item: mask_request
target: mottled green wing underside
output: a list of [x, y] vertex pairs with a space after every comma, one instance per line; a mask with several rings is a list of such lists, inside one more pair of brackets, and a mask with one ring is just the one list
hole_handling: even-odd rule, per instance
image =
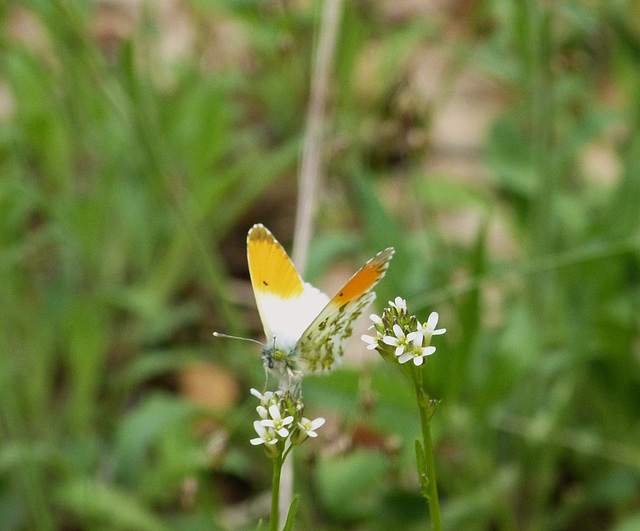
[[304, 373], [322, 372], [330, 370], [343, 357], [345, 341], [352, 335], [354, 323], [362, 313], [366, 307], [372, 303], [376, 296], [374, 292], [368, 292], [359, 297], [353, 299], [342, 306], [328, 305], [304, 332], [297, 344], [297, 352], [300, 358], [300, 367]]

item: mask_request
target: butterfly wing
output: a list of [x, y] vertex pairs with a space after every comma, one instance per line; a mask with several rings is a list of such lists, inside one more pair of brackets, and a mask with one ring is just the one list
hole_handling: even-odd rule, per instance
[[247, 239], [247, 252], [250, 275], [257, 306], [267, 339], [267, 345], [275, 345], [279, 349], [288, 351], [293, 348], [304, 331], [327, 303], [329, 299], [326, 295], [309, 284], [303, 282], [286, 252], [269, 230], [260, 224], [256, 224], [250, 229]]
[[304, 372], [319, 372], [331, 369], [337, 360], [343, 357], [344, 343], [352, 333], [354, 323], [363, 311], [375, 298], [375, 293], [370, 291], [375, 284], [384, 276], [394, 252], [394, 248], [388, 248], [378, 254], [364, 265], [328, 303], [303, 333], [298, 342], [297, 348], [301, 361], [304, 365]]

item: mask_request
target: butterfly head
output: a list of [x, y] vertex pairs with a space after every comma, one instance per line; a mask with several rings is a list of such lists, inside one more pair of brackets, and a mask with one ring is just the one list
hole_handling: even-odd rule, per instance
[[288, 349], [283, 349], [276, 346], [275, 337], [273, 342], [264, 346], [262, 353], [262, 358], [265, 367], [276, 375], [280, 381], [289, 380], [298, 380], [302, 378], [303, 372], [300, 367], [298, 350], [295, 346]]
[[265, 344], [254, 339], [235, 336], [217, 332], [212, 334], [217, 337], [247, 341], [261, 345], [263, 348], [261, 356], [266, 369], [274, 373], [280, 381], [298, 382], [303, 377], [303, 371], [299, 361], [299, 354], [297, 345], [283, 348], [276, 344], [276, 337], [269, 343]]

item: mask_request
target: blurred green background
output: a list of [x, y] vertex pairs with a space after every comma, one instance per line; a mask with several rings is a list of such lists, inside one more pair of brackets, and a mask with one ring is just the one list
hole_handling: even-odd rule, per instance
[[[264, 222], [289, 250], [296, 209], [296, 180], [322, 2], [284, 0], [11, 0], [0, 3], [0, 528], [4, 530], [155, 530], [252, 529], [268, 512], [271, 467], [261, 448], [250, 447], [256, 403], [248, 388], [264, 388], [264, 373], [256, 345], [212, 338], [213, 330], [262, 338], [245, 262], [245, 234], [254, 222]], [[433, 340], [439, 351], [426, 364], [430, 393], [443, 401], [433, 423], [443, 520], [449, 530], [640, 530], [640, 5], [634, 1], [365, 0], [344, 2], [328, 105], [324, 177], [316, 201], [318, 210], [306, 279], [331, 291], [377, 251], [392, 244], [398, 252], [378, 289], [378, 306], [399, 294], [424, 321], [435, 310], [448, 333]], [[303, 383], [308, 417], [325, 416], [328, 424], [295, 454], [298, 529], [425, 529], [429, 519], [415, 473], [413, 442], [420, 427], [410, 388], [401, 373], [355, 340], [344, 369]]]

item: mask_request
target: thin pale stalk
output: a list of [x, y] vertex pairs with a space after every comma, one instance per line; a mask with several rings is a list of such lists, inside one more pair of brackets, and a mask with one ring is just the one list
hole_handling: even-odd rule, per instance
[[[308, 107], [298, 181], [298, 190], [297, 207], [294, 232], [293, 261], [300, 273], [304, 274], [308, 257], [318, 185], [322, 171], [322, 147], [329, 85], [342, 10], [342, 0], [325, 0], [320, 22], [318, 43], [315, 51], [310, 91], [310, 99]], [[284, 518], [280, 525], [284, 525], [287, 512], [293, 500], [293, 459], [284, 465], [282, 484], [281, 513]]]
[[315, 53], [311, 83], [310, 94], [298, 180], [299, 186], [292, 258], [300, 273], [304, 272], [307, 260], [318, 185], [322, 172], [322, 148], [325, 125], [325, 116], [329, 90], [329, 82], [333, 65], [334, 52], [337, 40], [342, 10], [342, 0], [325, 0], [320, 23], [318, 42]]

